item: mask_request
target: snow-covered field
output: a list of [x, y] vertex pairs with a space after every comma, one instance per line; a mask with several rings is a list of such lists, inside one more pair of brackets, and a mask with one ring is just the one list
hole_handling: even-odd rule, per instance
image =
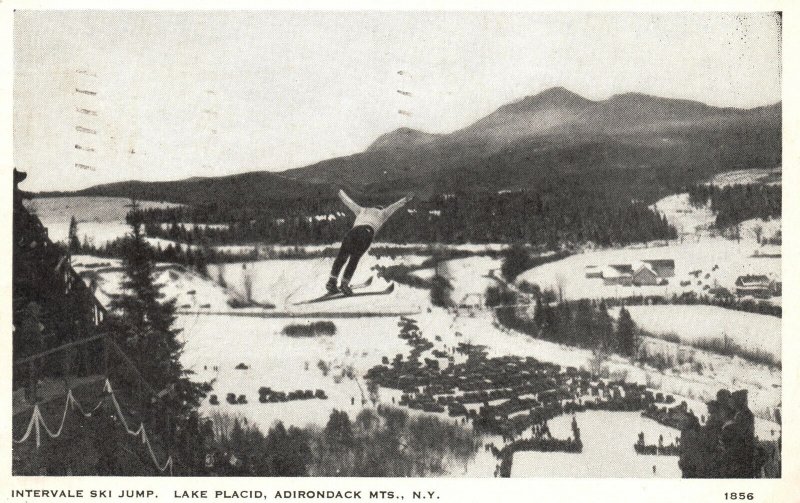
[[759, 183], [774, 184], [780, 184], [782, 179], [782, 166], [769, 169], [752, 169], [738, 170], [721, 173], [714, 176], [710, 182], [710, 184], [720, 187], [732, 185], [755, 184]]
[[[782, 218], [775, 218], [770, 220], [756, 219], [752, 219], [746, 220], [740, 223], [740, 234], [747, 239], [757, 239], [759, 235], [763, 239], [770, 239], [775, 237], [782, 231]], [[780, 246], [762, 246], [759, 250], [759, 254], [780, 252]]]
[[[175, 299], [177, 308], [181, 310], [229, 310], [228, 301], [234, 295], [208, 279], [204, 278], [185, 268], [172, 265], [162, 264], [157, 267], [156, 276], [156, 283], [161, 285], [161, 291], [167, 299]], [[107, 306], [114, 295], [121, 293], [121, 283], [123, 279], [122, 263], [119, 259], [100, 258], [84, 255], [77, 255], [72, 258], [74, 268], [84, 279], [88, 285], [93, 278], [97, 285], [96, 296], [100, 302]]]
[[[682, 242], [670, 242], [668, 246], [588, 250], [559, 261], [546, 264], [527, 271], [518, 277], [517, 282], [525, 281], [561, 291], [566, 299], [626, 297], [636, 295], [653, 295], [670, 296], [687, 292], [703, 293], [717, 285], [734, 292], [736, 279], [741, 275], [754, 274], [763, 274], [774, 280], [781, 280], [781, 258], [754, 257], [754, 253], [762, 247], [747, 239], [739, 242], [722, 238], [702, 237]], [[663, 286], [633, 286], [605, 285], [602, 278], [587, 278], [584, 273], [589, 266], [601, 267], [613, 264], [629, 264], [646, 259], [673, 259], [675, 263], [675, 276], [668, 279], [668, 284]], [[689, 275], [694, 271], [700, 271], [698, 275]], [[691, 282], [683, 286], [679, 283]]]
[[[575, 478], [583, 477], [610, 478], [634, 477], [639, 478], [681, 478], [677, 456], [637, 455], [633, 448], [640, 432], [644, 432], [645, 444], [656, 445], [660, 434], [664, 436], [664, 445], [670, 444], [681, 434], [676, 430], [662, 425], [635, 412], [588, 411], [575, 414], [583, 445], [581, 454], [522, 451], [514, 454], [511, 477], [552, 477]], [[562, 415], [547, 422], [552, 434], [556, 438], [572, 437], [571, 425], [572, 415]]]
[[[262, 260], [209, 266], [211, 281], [178, 267], [159, 266], [158, 279], [168, 297], [174, 297], [187, 314], [177, 316], [186, 348], [181, 360], [201, 378], [212, 382], [221, 405], [202, 404], [203, 411], [222, 410], [243, 415], [267, 429], [277, 419], [296, 425], [324, 425], [333, 407], [353, 416], [373, 403], [362, 404], [362, 395], [370, 398], [362, 378], [367, 369], [399, 353], [407, 355], [411, 347], [398, 337], [398, 316], [338, 318], [337, 313], [413, 312], [423, 336], [435, 345], [432, 349], [449, 349], [461, 342], [486, 345], [489, 357], [509, 355], [528, 356], [565, 366], [589, 368], [593, 352], [536, 339], [498, 326], [491, 311], [454, 312], [431, 306], [428, 291], [400, 285], [389, 295], [346, 299], [299, 307], [292, 304], [322, 294], [333, 259]], [[519, 278], [546, 287], [561, 286], [566, 298], [604, 297], [681, 292], [679, 282], [690, 276], [694, 280], [690, 288], [702, 291], [701, 284], [731, 287], [739, 274], [765, 273], [780, 279], [780, 259], [752, 257], [756, 244], [750, 239], [737, 242], [702, 235], [699, 242], [674, 243], [670, 246], [589, 251], [527, 271]], [[518, 453], [511, 476], [560, 476], [651, 477], [654, 463], [657, 477], [680, 476], [675, 457], [636, 456], [632, 446], [639, 431], [644, 431], [648, 444], [657, 442], [656, 432], [663, 431], [668, 444], [676, 433], [634, 413], [590, 412], [578, 416], [585, 447], [584, 454]], [[757, 414], [756, 431], [761, 438], [768, 438], [781, 427], [763, 419], [765, 411], [781, 406], [781, 370], [755, 365], [742, 360], [697, 352], [696, 358], [707, 363], [702, 375], [683, 367], [660, 372], [612, 355], [604, 363], [610, 374], [676, 395], [677, 401], [686, 400], [695, 414], [707, 414], [704, 401], [712, 398], [720, 388], [748, 390], [751, 409]], [[687, 312], [680, 306], [630, 307], [635, 322], [653, 333], [676, 333], [684, 338], [719, 336], [722, 331], [741, 344], [780, 352], [780, 319], [695, 305]], [[585, 266], [629, 262], [644, 259], [674, 258], [677, 272], [666, 287], [603, 287], [602, 280], [584, 278]], [[454, 289], [451, 297], [458, 302], [497, 283], [486, 275], [500, 267], [500, 261], [482, 255], [449, 261], [445, 269]], [[76, 255], [72, 261], [78, 271], [97, 280], [99, 298], [105, 303], [118, 291], [122, 274], [117, 260]], [[233, 295], [241, 296], [250, 288], [254, 300], [273, 303], [277, 312], [291, 312], [295, 317], [269, 318], [207, 314], [233, 312], [226, 302]], [[291, 338], [280, 333], [286, 325], [311, 321], [301, 316], [310, 312], [330, 312], [338, 334], [313, 338]], [[429, 256], [412, 254], [378, 258], [369, 253], [362, 258], [354, 283], [372, 276], [376, 265], [420, 265]], [[323, 389], [329, 398], [265, 404], [258, 403], [258, 389], [263, 386], [284, 392]], [[492, 476], [497, 461], [483, 450], [469, 466], [454, 468], [451, 475]], [[118, 221], [97, 222], [95, 239], [119, 225], [123, 230], [126, 199], [117, 201]], [[549, 422], [554, 435], [563, 439], [570, 435], [568, 415]], [[247, 395], [247, 405], [229, 405], [225, 399], [227, 392]], [[380, 403], [389, 404], [400, 395], [390, 390], [380, 390]], [[64, 238], [72, 208], [60, 199], [60, 211], [65, 215]], [[331, 368], [326, 377], [318, 366], [320, 360]], [[264, 308], [248, 308], [237, 312], [265, 312]], [[372, 288], [379, 289], [386, 283], [376, 278]], [[356, 379], [341, 376], [351, 367]], [[427, 268], [416, 273], [423, 277], [433, 273]], [[669, 312], [649, 311], [653, 308], [675, 308]], [[702, 270], [698, 278], [688, 275], [689, 271]], [[215, 283], [221, 276], [229, 290]], [[234, 369], [240, 362], [249, 366], [246, 370]]]
[[[618, 356], [610, 356], [603, 365], [612, 374], [631, 382], [640, 383], [688, 399], [697, 399], [695, 414], [706, 414], [704, 402], [714, 398], [719, 389], [748, 389], [750, 406], [753, 411], [771, 410], [781, 405], [781, 371], [750, 363], [738, 358], [732, 358], [715, 355], [702, 355], [700, 351], [695, 351], [697, 359], [711, 361], [713, 369], [707, 367], [701, 376], [689, 369], [661, 372], [652, 368], [644, 368]], [[530, 356], [542, 361], [555, 363], [563, 367], [590, 368], [593, 355], [591, 351], [541, 340], [519, 332], [497, 327], [488, 311], [473, 316], [458, 316], [435, 309], [430, 313], [425, 313], [419, 324], [423, 332], [441, 336], [441, 343], [451, 346], [463, 341], [487, 346], [488, 357], [511, 355], [525, 357]], [[766, 420], [760, 427], [757, 419], [757, 430], [762, 437], [773, 427]]]
[[681, 193], [668, 196], [651, 205], [652, 210], [662, 213], [670, 224], [674, 226], [679, 235], [706, 231], [716, 222], [716, 217], [712, 211], [707, 207], [696, 208], [690, 204], [688, 193]]
[[[707, 237], [715, 233], [713, 227], [716, 221], [716, 216], [707, 205], [696, 207], [690, 204], [688, 192], [666, 196], [649, 207], [664, 215], [669, 223], [675, 227], [679, 236], [683, 236], [684, 240], [702, 236]], [[773, 238], [781, 228], [781, 217], [769, 220], [753, 219], [742, 221], [739, 225], [741, 238], [748, 241], [757, 241], [761, 238]], [[757, 233], [755, 228], [759, 228]]]
[[[781, 361], [781, 319], [773, 316], [730, 310], [714, 306], [698, 305], [651, 305], [649, 306], [630, 306], [626, 307], [637, 326], [655, 335], [674, 334], [679, 336], [682, 342], [690, 343], [702, 339], [722, 339], [726, 337], [738, 345], [746, 349], [770, 354]], [[618, 317], [619, 308], [613, 308], [608, 311], [614, 318]]]
[[[490, 311], [457, 314], [437, 308], [427, 309], [430, 305], [428, 291], [397, 285], [392, 295], [346, 299], [307, 306], [277, 305], [276, 310], [289, 310], [300, 315], [304, 312], [398, 312], [409, 309], [418, 311], [417, 317], [424, 336], [432, 340], [439, 335], [436, 347], [466, 342], [487, 345], [490, 356], [514, 355], [530, 356], [562, 365], [588, 368], [592, 352], [535, 339], [524, 334], [503, 330], [495, 325]], [[652, 369], [645, 371], [622, 359], [612, 357], [608, 365], [611, 370], [628, 372], [628, 378], [644, 383], [649, 381], [670, 392], [705, 399], [712, 398], [719, 388], [750, 384], [753, 410], [779, 406], [780, 400], [780, 372], [722, 356], [713, 360], [713, 372], [707, 369], [703, 375], [660, 373]], [[681, 309], [685, 306], [630, 306], [634, 320], [646, 329], [656, 333], [676, 333], [685, 338], [719, 335], [720, 327], [727, 327], [727, 335], [746, 347], [772, 347], [780, 355], [780, 319], [704, 306], [688, 306], [698, 316], [673, 313], [667, 316], [647, 311], [654, 308]], [[241, 264], [222, 265], [224, 278], [233, 291], [243, 292], [243, 272], [252, 273], [253, 297], [257, 300], [279, 300], [291, 292], [296, 299], [309, 298], [320, 294], [331, 262], [327, 259], [261, 261], [249, 264], [243, 270]], [[167, 295], [178, 299], [178, 306], [190, 311], [223, 312], [232, 310], [226, 304], [230, 295], [215, 283], [179, 270], [166, 270], [158, 273]], [[483, 256], [457, 260], [458, 265], [449, 269], [453, 283], [458, 292], [481, 294], [490, 280], [482, 277], [486, 267], [496, 265]], [[121, 278], [121, 272], [114, 271], [99, 273], [99, 292], [118, 293], [116, 284]], [[274, 323], [269, 319], [233, 317], [225, 317], [229, 333], [238, 333], [238, 324]], [[74, 258], [79, 270], [85, 269], [93, 261], [83, 256]], [[365, 265], [389, 263], [390, 259], [365, 257]], [[407, 256], [397, 260], [420, 263], [425, 257]], [[100, 258], [95, 263], [118, 265], [118, 262]], [[384, 318], [370, 318], [361, 322], [367, 326]], [[208, 315], [187, 315], [193, 320], [204, 320]], [[361, 280], [370, 274], [365, 268], [356, 279]], [[714, 315], [698, 315], [706, 310]], [[251, 311], [265, 311], [253, 307]]]
[[[338, 312], [418, 312], [427, 301], [428, 293], [422, 290], [397, 285], [393, 294], [364, 297], [355, 297], [338, 300], [331, 307], [324, 304], [296, 305], [296, 303], [315, 298], [325, 293], [325, 286], [331, 270], [333, 258], [318, 258], [314, 259], [279, 260], [263, 260], [245, 263], [222, 264], [209, 266], [209, 275], [216, 279], [221, 275], [227, 285], [238, 292], [245, 292], [249, 283], [253, 300], [275, 304], [277, 309], [300, 313], [305, 312], [316, 312], [327, 309], [334, 309]], [[403, 263], [419, 264], [427, 257], [414, 255], [399, 257], [395, 260], [385, 257], [378, 259], [371, 255], [365, 255], [361, 260], [352, 282], [359, 283], [375, 276], [372, 266]], [[380, 290], [388, 284], [384, 281], [376, 278], [369, 290]]]
[[[203, 404], [203, 411], [220, 410], [242, 414], [264, 427], [279, 419], [289, 424], [325, 424], [332, 408], [348, 411], [352, 418], [362, 408], [361, 393], [367, 396], [366, 385], [360, 378], [368, 368], [380, 362], [383, 356], [407, 355], [411, 347], [398, 337], [398, 316], [367, 318], [331, 318], [338, 328], [333, 337], [291, 338], [280, 333], [287, 324], [309, 322], [304, 318], [265, 318], [185, 313], [177, 318], [186, 344], [182, 362], [204, 380], [212, 380], [220, 405]], [[314, 305], [316, 311], [328, 310], [333, 314], [350, 311], [395, 309], [410, 306], [422, 308], [415, 316], [423, 336], [434, 344], [434, 349], [445, 349], [463, 342], [486, 345], [490, 356], [512, 355], [529, 356], [561, 365], [588, 368], [592, 352], [544, 341], [496, 326], [490, 310], [459, 314], [430, 306], [427, 291], [397, 285], [395, 293], [389, 296], [348, 299]], [[687, 398], [696, 414], [706, 413], [702, 400], [711, 399], [720, 388], [747, 388], [753, 411], [780, 406], [780, 373], [723, 356], [714, 360], [714, 371], [699, 375], [688, 372], [673, 373], [641, 368], [622, 358], [612, 356], [605, 364], [612, 374]], [[292, 290], [296, 298], [319, 294], [330, 266], [329, 259], [259, 261], [248, 265], [230, 264], [224, 266], [223, 275], [234, 289], [243, 289], [243, 271], [252, 274], [254, 297], [258, 300], [280, 299]], [[161, 273], [167, 295], [176, 295], [180, 302], [196, 300], [196, 304], [212, 304], [212, 310], [223, 310], [226, 294], [217, 284], [181, 271], [175, 280], [166, 269]], [[481, 277], [498, 265], [482, 256], [458, 260], [448, 271], [458, 292], [481, 294], [486, 285]], [[258, 403], [258, 390], [262, 385], [287, 392], [299, 389], [323, 389], [330, 398], [266, 404]], [[454, 470], [453, 475], [492, 476], [497, 461], [481, 452], [471, 465]], [[370, 265], [395, 263], [388, 258], [366, 258], [357, 280], [368, 277]], [[102, 288], [112, 292], [119, 272], [100, 272]], [[228, 405], [225, 400], [226, 393], [246, 394], [247, 405]], [[757, 433], [765, 439], [777, 425], [758, 419]], [[631, 472], [620, 472], [618, 476], [653, 476], [640, 473], [655, 462], [648, 461]], [[392, 390], [380, 390], [380, 401], [386, 405], [399, 395]], [[396, 260], [419, 265], [425, 257], [407, 255]], [[75, 257], [81, 268], [91, 270], [92, 257]], [[317, 366], [321, 359], [332, 367], [326, 377]], [[350, 365], [359, 381], [340, 376]], [[657, 476], [667, 476], [669, 469], [658, 465]], [[537, 472], [519, 473], [515, 463], [515, 476], [535, 476]], [[95, 263], [119, 265], [106, 259], [94, 259]], [[558, 454], [546, 462], [560, 464]], [[234, 369], [240, 363], [246, 363], [248, 370]], [[587, 422], [585, 435], [591, 436], [591, 425]], [[555, 467], [555, 473], [569, 468]]]
[[[336, 336], [290, 337], [280, 333], [286, 325], [312, 321], [305, 319], [266, 319], [241, 317], [184, 315], [178, 319], [183, 330], [181, 337], [187, 342], [182, 360], [185, 366], [197, 372], [197, 377], [207, 381], [215, 380], [213, 392], [220, 397], [221, 406], [203, 405], [206, 412], [219, 407], [233, 413], [240, 413], [266, 428], [279, 419], [287, 425], [305, 426], [309, 424], [324, 425], [334, 408], [348, 412], [352, 419], [362, 407], [362, 396], [369, 397], [366, 385], [361, 378], [368, 369], [381, 363], [381, 357], [408, 353], [409, 346], [398, 336], [397, 317], [371, 318], [367, 324], [362, 319], [336, 319]], [[264, 385], [275, 390], [289, 392], [298, 389], [324, 389], [329, 398], [262, 404], [258, 400], [258, 389]], [[226, 393], [246, 394], [247, 405], [230, 405], [225, 402]], [[351, 365], [357, 379], [341, 378], [342, 371]], [[320, 360], [332, 367], [326, 377], [318, 366]], [[384, 402], [391, 402], [392, 393], [383, 391]], [[247, 365], [247, 370], [234, 369], [240, 363]]]
[[[439, 272], [449, 280], [453, 288], [451, 295], [452, 300], [457, 304], [467, 303], [472, 304], [476, 295], [483, 295], [488, 287], [497, 285], [497, 281], [487, 276], [491, 270], [499, 270], [502, 260], [485, 256], [477, 256], [446, 261]], [[423, 279], [431, 279], [434, 275], [433, 267], [415, 271], [411, 273]]]

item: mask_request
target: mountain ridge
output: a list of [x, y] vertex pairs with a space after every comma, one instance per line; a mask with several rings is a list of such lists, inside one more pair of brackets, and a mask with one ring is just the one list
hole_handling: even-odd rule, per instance
[[[780, 147], [782, 103], [744, 109], [711, 106], [698, 101], [654, 96], [635, 92], [616, 94], [604, 100], [590, 100], [562, 87], [554, 87], [507, 104], [462, 129], [439, 135], [404, 127], [380, 135], [364, 151], [278, 172], [256, 171], [242, 174], [169, 182], [117, 182], [124, 185], [96, 186], [78, 192], [84, 194], [120, 193], [126, 189], [150, 195], [186, 198], [187, 193], [200, 200], [238, 197], [243, 201], [260, 202], [309, 195], [331, 195], [333, 186], [347, 188], [357, 193], [389, 196], [413, 189], [425, 194], [456, 190], [528, 189], [560, 173], [586, 173], [599, 170], [641, 170], [661, 188], [689, 184], [711, 174], [730, 169], [776, 165], [782, 163]], [[169, 196], [169, 189], [185, 195]], [[248, 189], [260, 195], [248, 195]]]

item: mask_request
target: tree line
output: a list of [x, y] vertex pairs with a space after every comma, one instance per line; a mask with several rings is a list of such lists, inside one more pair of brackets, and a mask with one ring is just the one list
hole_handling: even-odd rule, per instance
[[[129, 217], [131, 232], [116, 243], [124, 272], [120, 294], [112, 299], [105, 319], [85, 335], [105, 333], [121, 349], [126, 361], [136, 369], [136, 373], [129, 372], [127, 366], [109, 368], [109, 379], [117, 390], [140, 390], [124, 394], [128, 417], [134, 417], [145, 425], [149, 437], [160, 453], [172, 455], [176, 475], [196, 474], [205, 461], [196, 454], [202, 451], [205, 442], [198, 410], [199, 403], [211, 388], [208, 384], [192, 380], [192, 371], [183, 367], [180, 360], [184, 344], [177, 338], [180, 330], [175, 328], [175, 300], [166, 300], [155, 279], [154, 251], [143, 237], [140, 215], [135, 206]], [[119, 475], [152, 474], [152, 464], [141, 448], [137, 453], [128, 448], [130, 437], [117, 420], [110, 419], [114, 412], [106, 409], [77, 424], [71, 423], [63, 439], [54, 441], [50, 449], [41, 451], [17, 465], [22, 472], [45, 470], [49, 473], [69, 473]], [[60, 305], [71, 311], [81, 310], [65, 320], [91, 317], [91, 306], [80, 305], [72, 300], [61, 283], [59, 290], [31, 292], [44, 305]], [[48, 245], [50, 258], [68, 264], [68, 254], [77, 247], [76, 225], [71, 225], [70, 238], [64, 250]], [[59, 338], [65, 341], [75, 333], [68, 328], [54, 332], [52, 346]], [[56, 326], [47, 319], [34, 319], [37, 331]], [[75, 375], [75, 369], [65, 364], [60, 373], [64, 378]], [[46, 262], [30, 264], [40, 273], [60, 268], [42, 267]], [[76, 280], [71, 289], [85, 288], [82, 281]], [[58, 285], [39, 278], [46, 288]], [[97, 373], [101, 367], [96, 364], [86, 372]]]
[[[518, 307], [497, 307], [496, 315], [499, 322], [509, 328], [549, 341], [584, 348], [616, 353], [624, 356], [633, 357], [637, 356], [640, 340], [637, 328], [629, 313], [623, 306], [620, 310], [619, 319], [615, 322], [608, 313], [608, 308], [604, 301], [597, 302], [587, 299], [572, 301], [548, 302], [543, 294], [536, 297], [533, 317], [520, 313]], [[488, 307], [503, 306], [515, 306], [518, 301], [518, 294], [503, 287], [489, 287], [486, 292], [486, 303]]]
[[716, 214], [716, 228], [726, 228], [750, 219], [759, 218], [765, 220], [782, 216], [782, 185], [749, 184], [720, 187], [705, 184], [689, 187], [688, 191], [690, 203], [695, 206], [701, 206], [710, 205], [710, 209]]
[[[565, 243], [591, 242], [605, 246], [653, 240], [674, 238], [677, 234], [662, 215], [653, 212], [645, 203], [564, 184], [549, 186], [545, 189], [507, 193], [480, 192], [441, 194], [402, 210], [381, 229], [381, 240], [400, 243], [421, 242], [461, 243], [522, 242], [554, 249]], [[354, 216], [336, 200], [322, 200], [300, 197], [279, 207], [240, 207], [216, 203], [170, 208], [158, 208], [143, 210], [147, 235], [189, 244], [231, 245], [257, 242], [273, 244], [320, 244], [337, 242], [352, 225]], [[221, 226], [181, 225], [186, 223], [225, 224]], [[378, 203], [367, 197], [358, 202], [368, 205]]]
[[208, 451], [210, 458], [208, 474], [239, 476], [347, 476], [376, 477], [439, 476], [449, 473], [454, 462], [466, 463], [473, 458], [479, 446], [479, 438], [472, 430], [429, 416], [411, 416], [404, 410], [390, 407], [378, 406], [375, 410], [364, 409], [352, 420], [345, 411], [333, 410], [325, 427], [287, 428], [278, 420], [265, 434], [256, 425], [243, 418], [233, 417], [223, 413], [212, 413], [213, 440]]

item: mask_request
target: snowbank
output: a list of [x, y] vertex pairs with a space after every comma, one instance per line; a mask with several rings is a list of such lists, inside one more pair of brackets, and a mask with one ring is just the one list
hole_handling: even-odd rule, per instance
[[[643, 432], [646, 444], [657, 445], [659, 436], [663, 435], [665, 445], [671, 444], [681, 432], [643, 417], [637, 412], [588, 411], [575, 414], [583, 445], [583, 452], [579, 454], [522, 451], [514, 454], [511, 477], [559, 477], [579, 478], [583, 477], [604, 478], [636, 477], [641, 478], [678, 478], [682, 476], [677, 456], [637, 455], [633, 447], [639, 432]], [[573, 415], [562, 415], [547, 422], [553, 437], [565, 439], [572, 436], [571, 423]]]
[[[703, 339], [722, 339], [726, 337], [738, 345], [749, 350], [770, 354], [781, 362], [781, 319], [773, 316], [730, 310], [715, 306], [697, 305], [653, 305], [649, 306], [630, 306], [626, 307], [637, 326], [655, 335], [677, 334], [683, 342], [691, 343]], [[608, 311], [614, 318], [618, 318], [619, 308], [613, 308]]]

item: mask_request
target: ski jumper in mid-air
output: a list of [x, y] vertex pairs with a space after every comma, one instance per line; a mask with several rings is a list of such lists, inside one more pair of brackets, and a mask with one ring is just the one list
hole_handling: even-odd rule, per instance
[[[379, 207], [363, 207], [354, 202], [343, 190], [339, 190], [338, 195], [342, 201], [356, 216], [354, 224], [350, 231], [345, 236], [333, 265], [329, 280], [326, 285], [327, 290], [331, 295], [340, 292], [345, 295], [352, 295], [352, 290], [349, 285], [360, 259], [370, 246], [375, 235], [391, 215], [413, 199], [412, 193], [385, 208]], [[342, 267], [347, 263], [340, 286], [336, 286]]]

